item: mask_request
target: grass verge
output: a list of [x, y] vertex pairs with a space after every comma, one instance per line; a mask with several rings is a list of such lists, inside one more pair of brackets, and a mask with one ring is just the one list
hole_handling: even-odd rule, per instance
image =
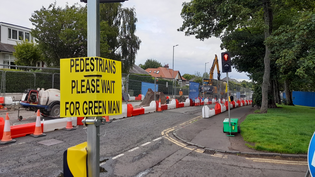
[[242, 132], [241, 133], [244, 140], [248, 142], [254, 143], [254, 146], [247, 144], [248, 147], [253, 148], [257, 150], [281, 153], [300, 154], [306, 154], [308, 149], [309, 142], [315, 130], [315, 109], [310, 107], [300, 106], [292, 106], [278, 105], [279, 108], [275, 108], [269, 109], [267, 114], [252, 114], [248, 115], [241, 125]]

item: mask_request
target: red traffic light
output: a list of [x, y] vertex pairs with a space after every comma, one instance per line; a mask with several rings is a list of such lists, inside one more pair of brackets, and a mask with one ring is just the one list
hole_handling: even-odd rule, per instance
[[224, 57], [223, 57], [225, 61], [227, 61], [229, 56], [227, 55], [229, 54], [224, 54]]

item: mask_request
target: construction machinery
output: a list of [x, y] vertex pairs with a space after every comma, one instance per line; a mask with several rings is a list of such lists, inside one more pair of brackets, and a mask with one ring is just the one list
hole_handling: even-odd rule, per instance
[[58, 117], [59, 117], [60, 113], [60, 90], [56, 89], [46, 89], [48, 90], [40, 89], [42, 90], [36, 89], [38, 90], [32, 89], [27, 89], [23, 95], [20, 103], [22, 107], [27, 108], [27, 109], [32, 111], [36, 111], [39, 109], [43, 116]]
[[217, 55], [215, 53], [215, 59], [214, 57], [213, 63], [210, 69], [209, 75], [209, 79], [204, 79], [203, 87], [204, 91], [208, 94], [213, 94], [213, 93], [217, 94], [218, 92], [217, 88], [218, 87], [214, 86], [213, 78], [214, 72], [215, 67], [217, 67], [217, 79], [219, 82], [220, 78], [220, 73], [218, 61]]

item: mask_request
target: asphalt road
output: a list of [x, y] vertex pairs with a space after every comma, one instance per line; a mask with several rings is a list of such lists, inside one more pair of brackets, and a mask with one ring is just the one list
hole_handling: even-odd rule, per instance
[[[133, 177], [152, 176], [258, 176], [273, 176], [277, 177], [286, 176], [293, 177], [304, 176], [307, 169], [306, 163], [273, 159], [262, 159], [236, 156], [217, 153], [212, 155], [204, 153], [202, 150], [192, 146], [187, 146], [172, 136], [172, 131], [174, 127], [179, 128], [186, 122], [199, 122], [201, 113], [201, 107], [187, 107], [183, 108], [148, 114], [123, 119], [101, 126], [100, 137], [100, 156], [102, 161], [101, 166], [105, 168], [106, 172], [102, 172], [100, 176], [129, 176]], [[71, 131], [66, 131], [60, 130], [48, 133], [46, 137], [34, 138], [29, 136], [18, 138], [16, 143], [9, 145], [0, 146], [0, 176], [9, 177], [23, 176], [42, 177], [58, 177], [63, 171], [62, 166], [63, 152], [70, 147], [86, 141], [86, 128], [81, 126], [77, 130]]]

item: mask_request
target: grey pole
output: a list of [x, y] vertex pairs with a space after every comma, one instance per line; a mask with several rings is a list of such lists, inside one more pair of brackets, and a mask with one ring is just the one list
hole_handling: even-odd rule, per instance
[[[128, 74], [126, 80], [126, 94], [129, 95], [129, 91], [128, 87], [129, 89], [129, 75], [131, 74]], [[128, 104], [128, 101], [127, 99], [126, 104]], [[129, 100], [129, 96], [128, 97]]]
[[156, 77], [154, 77], [154, 101], [156, 101]]
[[[203, 86], [203, 97], [205, 101], [205, 89], [204, 85], [205, 87], [204, 82], [204, 77], [203, 79], [203, 84], [202, 82]], [[205, 74], [206, 72], [206, 64], [210, 62], [206, 62], [205, 65]], [[205, 116], [205, 107], [204, 109], [204, 118]], [[204, 101], [204, 103], [204, 108], [206, 105]]]
[[177, 45], [178, 46], [178, 44], [173, 46], [173, 64], [172, 65], [173, 71], [172, 75], [173, 79], [173, 97], [175, 100], [175, 85], [174, 81], [175, 83], [174, 72], [174, 49]]
[[[86, 124], [87, 126], [87, 137], [88, 169], [88, 177], [99, 177], [100, 173], [100, 136], [99, 138], [100, 130], [100, 122], [102, 121], [102, 117], [95, 117], [95, 119], [87, 118], [89, 119], [85, 120], [90, 122], [90, 124]], [[87, 53], [88, 57], [100, 56], [100, 31], [99, 8], [99, 0], [89, 0], [87, 3]]]
[[[205, 99], [205, 90], [203, 89], [203, 96]], [[206, 72], [206, 64], [210, 62], [205, 62], [205, 74]], [[204, 84], [203, 82], [203, 87], [204, 89]]]
[[[227, 76], [227, 97], [228, 95], [227, 100], [229, 97], [229, 81], [228, 72], [226, 72]], [[230, 128], [231, 126], [230, 112], [230, 104], [228, 99], [228, 110], [229, 124]]]

